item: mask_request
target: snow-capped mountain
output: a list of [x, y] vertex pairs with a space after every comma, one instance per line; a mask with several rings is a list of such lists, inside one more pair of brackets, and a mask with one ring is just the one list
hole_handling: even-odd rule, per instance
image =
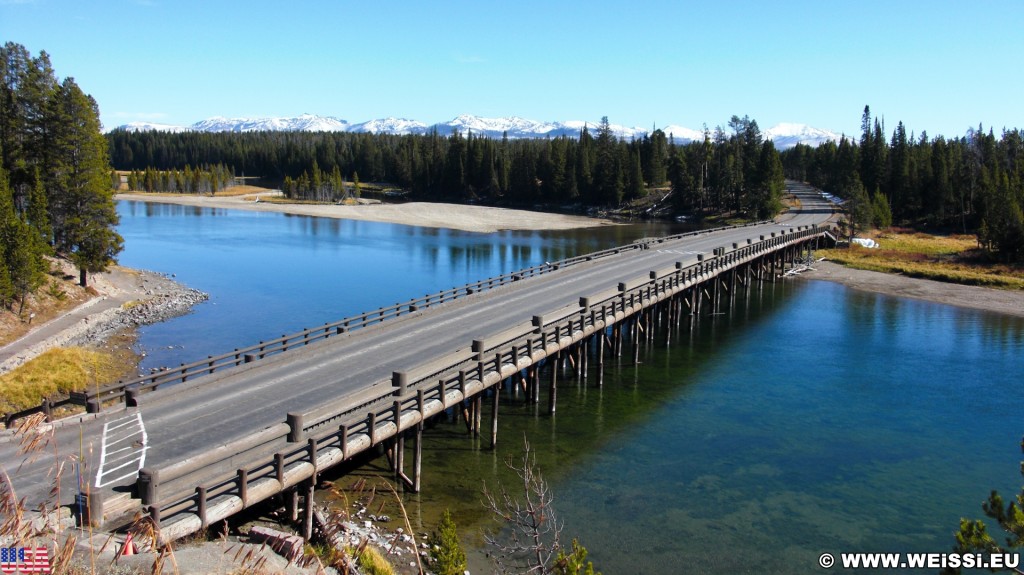
[[350, 126], [346, 121], [331, 117], [320, 116], [311, 114], [304, 114], [294, 118], [266, 118], [258, 119], [214, 117], [195, 123], [187, 129], [194, 131], [213, 132], [287, 131], [349, 131]]
[[142, 121], [137, 121], [119, 126], [117, 129], [134, 132], [147, 131], [173, 132], [174, 133], [190, 131], [192, 128], [188, 127]]
[[388, 117], [388, 118], [373, 120], [356, 124], [351, 124], [349, 131], [363, 133], [371, 133], [378, 134], [383, 133], [400, 135], [425, 133], [428, 129], [427, 125], [417, 121], [400, 118]]
[[[436, 130], [439, 135], [447, 136], [455, 132], [500, 139], [505, 133], [510, 138], [539, 138], [565, 136], [575, 137], [586, 126], [593, 136], [599, 124], [585, 121], [541, 122], [516, 117], [486, 118], [470, 115], [461, 115], [450, 121], [429, 125], [418, 121], [391, 117], [358, 123], [352, 123], [333, 117], [304, 114], [293, 118], [235, 118], [213, 117], [188, 126], [176, 126], [143, 122], [135, 122], [117, 127], [129, 131], [145, 131], [149, 130], [175, 132], [191, 131], [208, 132], [293, 131], [328, 131], [385, 134], [424, 134]], [[784, 123], [763, 131], [764, 138], [774, 140], [777, 149], [787, 149], [799, 143], [816, 146], [830, 140], [839, 141], [839, 134], [801, 124]], [[703, 132], [677, 125], [668, 125], [659, 128], [679, 144], [703, 140]], [[642, 137], [655, 129], [609, 124], [615, 137], [628, 140]]]
[[773, 141], [777, 150], [788, 149], [800, 144], [816, 147], [830, 140], [839, 143], [841, 136], [831, 131], [816, 128], [802, 124], [790, 123], [781, 123], [764, 131], [764, 137]]

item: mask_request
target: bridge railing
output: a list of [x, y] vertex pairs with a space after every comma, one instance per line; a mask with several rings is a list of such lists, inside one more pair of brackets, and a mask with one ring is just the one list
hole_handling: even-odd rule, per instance
[[[324, 339], [376, 324], [430, 307], [560, 269], [618, 254], [625, 251], [646, 249], [654, 244], [702, 235], [732, 228], [730, 225], [646, 240], [511, 272], [404, 302], [355, 315], [317, 327], [307, 329], [226, 353], [148, 374], [81, 392], [71, 392], [69, 399], [70, 403], [85, 406], [89, 412], [98, 412], [105, 403], [119, 401], [132, 405], [139, 394], [214, 373], [218, 370], [236, 367], [273, 355], [296, 349]], [[760, 225], [766, 222], [747, 223], [740, 227]], [[25, 413], [40, 411], [34, 408]]]
[[[521, 369], [652, 304], [699, 283], [720, 272], [826, 231], [815, 227], [780, 232], [717, 254], [712, 258], [685, 267], [679, 262], [595, 295], [580, 298], [579, 305], [569, 305], [473, 343], [469, 351], [456, 353], [406, 372], [396, 372], [390, 381], [373, 382], [366, 390], [304, 413], [290, 413], [284, 422], [186, 461], [158, 469], [144, 469], [139, 476], [139, 493], [156, 521], [184, 514], [183, 523], [167, 532], [173, 539], [176, 530], [194, 531], [312, 476], [318, 470], [344, 460], [476, 394]], [[236, 471], [210, 475], [210, 469], [227, 465]], [[216, 508], [209, 505], [216, 498]]]

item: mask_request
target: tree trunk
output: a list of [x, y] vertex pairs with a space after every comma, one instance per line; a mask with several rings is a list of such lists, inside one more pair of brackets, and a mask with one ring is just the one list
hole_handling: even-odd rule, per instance
[[84, 288], [88, 287], [87, 276], [87, 272], [84, 267], [80, 267], [80, 275], [79, 280], [80, 286]]

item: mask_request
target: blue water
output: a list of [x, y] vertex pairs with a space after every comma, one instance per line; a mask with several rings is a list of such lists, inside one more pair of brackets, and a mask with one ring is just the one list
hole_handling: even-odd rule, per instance
[[[567, 539], [578, 537], [603, 573], [816, 573], [821, 552], [949, 551], [960, 517], [981, 517], [980, 504], [994, 487], [1009, 496], [1019, 491], [1023, 401], [1019, 374], [1024, 373], [1024, 321], [981, 312], [854, 291], [827, 282], [792, 280], [743, 293], [726, 313], [674, 331], [668, 348], [663, 327], [653, 344], [643, 344], [639, 366], [629, 352], [606, 365], [603, 387], [597, 387], [594, 368], [585, 382], [562, 376], [556, 415], [507, 393], [502, 396], [498, 450], [490, 451], [488, 441], [468, 438], [462, 423], [442, 423], [425, 434], [423, 493], [406, 496], [414, 531], [432, 531], [442, 510], [451, 508], [476, 573], [488, 572], [482, 534], [502, 531], [481, 506], [481, 487], [515, 482], [502, 461], [521, 453], [525, 435], [536, 452], [538, 466], [551, 486]], [[211, 293], [211, 301], [184, 318], [144, 329], [139, 343], [161, 362], [184, 361], [473, 280], [655, 234], [651, 229], [542, 233], [477, 234], [254, 213], [120, 203], [125, 265], [175, 273], [182, 282]]]
[[369, 222], [236, 210], [225, 210], [151, 203], [118, 201], [119, 231], [125, 239], [125, 248], [119, 259], [121, 265], [171, 274], [182, 283], [210, 294], [210, 302], [197, 306], [191, 315], [141, 329], [139, 345], [146, 354], [142, 367], [146, 369], [192, 361], [360, 313], [542, 263], [628, 243], [641, 237], [679, 233], [680, 226], [660, 224], [617, 226], [550, 232], [502, 232], [487, 234]]

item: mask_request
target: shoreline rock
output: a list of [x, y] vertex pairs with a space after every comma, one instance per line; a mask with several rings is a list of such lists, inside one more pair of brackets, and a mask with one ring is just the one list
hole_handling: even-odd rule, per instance
[[0, 374], [8, 372], [53, 348], [72, 346], [100, 347], [113, 337], [125, 331], [171, 319], [189, 313], [194, 306], [208, 299], [208, 294], [181, 284], [165, 274], [149, 271], [115, 267], [110, 272], [94, 276], [93, 285], [99, 295], [34, 330], [6, 347], [15, 349], [8, 358], [0, 362]]
[[146, 299], [129, 301], [117, 308], [108, 310], [89, 320], [90, 326], [80, 333], [68, 339], [66, 345], [88, 345], [104, 341], [124, 330], [137, 328], [146, 325], [150, 325], [188, 314], [194, 306], [209, 299], [209, 295], [201, 291], [182, 285], [164, 275], [153, 272], [140, 272], [159, 278], [162, 285], [170, 285], [174, 287], [150, 296]]

